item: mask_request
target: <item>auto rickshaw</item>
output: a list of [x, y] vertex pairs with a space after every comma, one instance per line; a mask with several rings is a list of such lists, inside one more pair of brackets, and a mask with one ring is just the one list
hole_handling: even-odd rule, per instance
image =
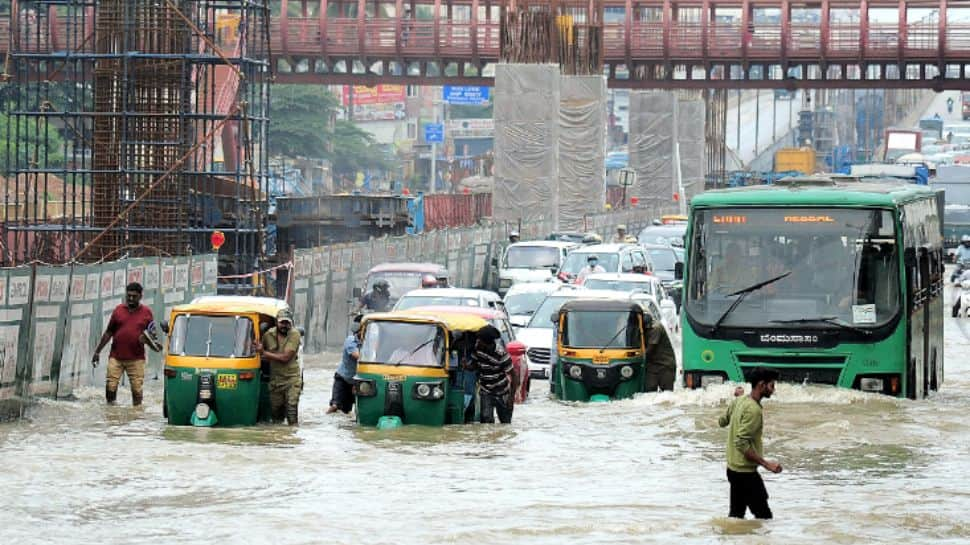
[[646, 389], [645, 332], [651, 323], [651, 319], [638, 303], [620, 299], [576, 299], [565, 302], [552, 319], [556, 326], [557, 361], [551, 373], [552, 389], [558, 398], [567, 401], [604, 401], [627, 398]]
[[478, 316], [455, 314], [431, 315], [400, 311], [365, 315], [361, 324], [362, 340], [355, 384], [358, 424], [388, 428], [406, 424], [437, 426], [478, 421], [479, 413], [476, 373], [463, 369], [461, 363], [468, 359], [474, 349], [477, 331], [489, 323]]
[[255, 349], [255, 343], [262, 334], [274, 325], [277, 312], [288, 307], [285, 301], [266, 297], [230, 296], [204, 296], [194, 299], [191, 303], [173, 307], [167, 329], [169, 336], [164, 368], [164, 413], [169, 424], [204, 426], [251, 426], [260, 421], [270, 421], [268, 384], [269, 367], [262, 368], [260, 358]]

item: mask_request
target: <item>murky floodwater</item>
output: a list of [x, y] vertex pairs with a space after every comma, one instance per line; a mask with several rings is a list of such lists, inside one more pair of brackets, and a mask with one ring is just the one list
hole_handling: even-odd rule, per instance
[[914, 402], [827, 388], [782, 385], [766, 406], [765, 450], [785, 466], [784, 474], [765, 477], [776, 519], [769, 522], [727, 520], [728, 491], [723, 462], [724, 430], [716, 427], [716, 417], [732, 393], [730, 387], [655, 395], [610, 404], [570, 405], [548, 400], [536, 386], [528, 403], [516, 408], [513, 426], [469, 426], [440, 429], [407, 428], [386, 432], [357, 428], [349, 417], [325, 416], [335, 355], [310, 360], [300, 429], [266, 426], [249, 429], [202, 429], [166, 427], [161, 416], [161, 382], [149, 382], [145, 410], [104, 406], [100, 390], [86, 389], [78, 402], [41, 402], [22, 421], [0, 425], [0, 543], [198, 543], [202, 542], [388, 544], [477, 543], [853, 543], [903, 541], [911, 543], [967, 544], [970, 535], [970, 326], [946, 319], [946, 380], [941, 391], [929, 400]]

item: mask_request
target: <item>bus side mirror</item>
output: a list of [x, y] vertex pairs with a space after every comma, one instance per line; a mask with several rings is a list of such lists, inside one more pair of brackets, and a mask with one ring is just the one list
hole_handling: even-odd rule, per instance
[[352, 291], [352, 294], [353, 298], [358, 299], [362, 296], [362, 291], [360, 287], [354, 287]]
[[674, 280], [682, 280], [684, 276], [684, 262], [676, 262], [674, 269]]
[[169, 334], [169, 325], [168, 323], [163, 321], [159, 325], [159, 326], [163, 332], [167, 335]]

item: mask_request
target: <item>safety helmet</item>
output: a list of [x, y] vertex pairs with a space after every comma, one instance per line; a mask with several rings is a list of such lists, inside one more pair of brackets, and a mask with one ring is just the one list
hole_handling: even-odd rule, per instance
[[627, 229], [625, 224], [620, 224], [616, 226], [616, 230], [619, 231], [624, 231], [624, 233]]
[[437, 279], [433, 275], [429, 274], [423, 274], [421, 280], [421, 284], [422, 288], [432, 288], [437, 287], [438, 283]]
[[388, 281], [383, 279], [381, 279], [376, 281], [373, 285], [374, 288], [382, 291], [386, 291], [389, 289], [390, 285]]
[[970, 242], [970, 235], [966, 234], [961, 236], [961, 243], [965, 243]]

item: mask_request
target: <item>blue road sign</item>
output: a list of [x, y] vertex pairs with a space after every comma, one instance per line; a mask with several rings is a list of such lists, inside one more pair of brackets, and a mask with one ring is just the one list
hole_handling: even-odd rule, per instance
[[442, 92], [444, 101], [450, 104], [459, 105], [480, 105], [487, 104], [489, 100], [489, 87], [485, 86], [456, 86], [444, 85]]
[[443, 124], [439, 123], [428, 123], [424, 125], [424, 139], [426, 143], [444, 143], [444, 135]]

